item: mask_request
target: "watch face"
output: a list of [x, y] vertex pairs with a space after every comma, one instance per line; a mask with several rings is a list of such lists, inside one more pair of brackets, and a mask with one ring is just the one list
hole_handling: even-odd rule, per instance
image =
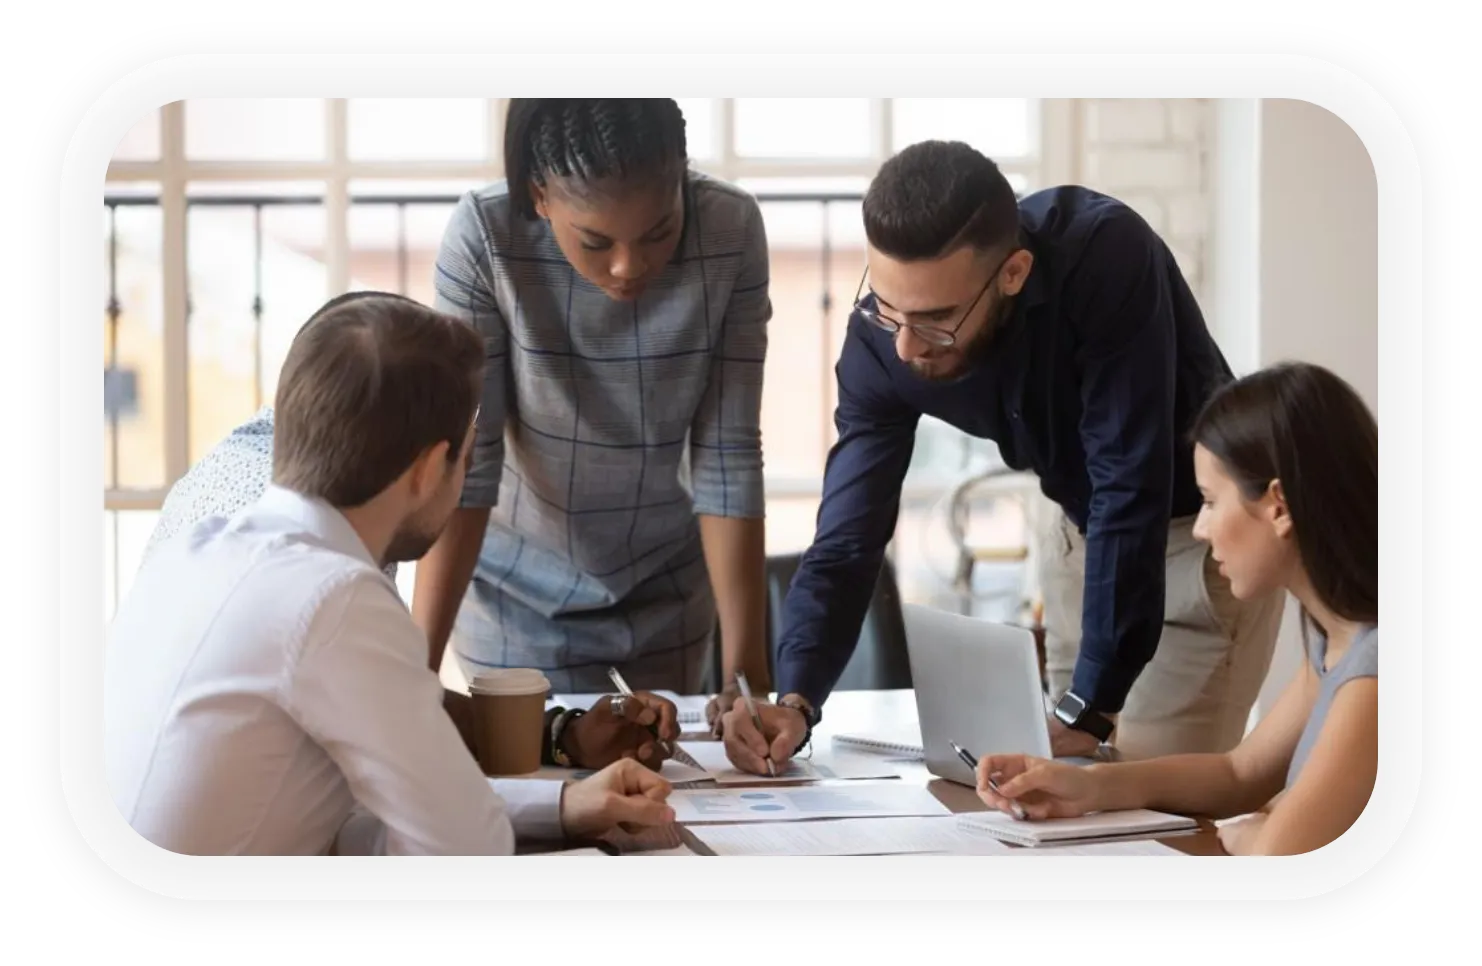
[[1086, 702], [1069, 691], [1061, 699], [1054, 710], [1057, 718], [1067, 725], [1072, 725], [1078, 720], [1087, 707]]

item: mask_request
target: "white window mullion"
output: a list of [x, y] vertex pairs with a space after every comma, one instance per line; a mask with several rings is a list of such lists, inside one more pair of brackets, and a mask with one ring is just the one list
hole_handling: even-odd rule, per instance
[[1077, 133], [1080, 102], [1072, 99], [1043, 99], [1038, 102], [1036, 137], [1031, 142], [1039, 145], [1039, 159], [1037, 177], [1038, 187], [1078, 183], [1083, 177], [1078, 160], [1080, 155]]
[[495, 180], [503, 176], [504, 168], [503, 149], [505, 120], [507, 112], [508, 99], [495, 98], [488, 100], [487, 130], [488, 134], [487, 161], [488, 179]]
[[161, 107], [162, 155], [160, 177], [160, 203], [162, 223], [163, 363], [165, 470], [167, 484], [183, 476], [189, 466], [189, 415], [188, 272], [185, 135], [184, 101], [177, 101]]
[[149, 161], [151, 162], [110, 162], [104, 179], [108, 182], [159, 182], [163, 176], [163, 162]]
[[713, 172], [719, 179], [733, 182], [739, 175], [737, 171], [735, 145], [736, 145], [734, 99], [730, 98], [716, 100], [716, 124], [720, 135], [718, 169]]
[[194, 161], [186, 163], [185, 174], [191, 182], [263, 182], [286, 181], [318, 181], [326, 179], [331, 173], [331, 167], [323, 162], [271, 162]]
[[885, 98], [873, 98], [871, 102], [872, 132], [872, 141], [875, 165], [881, 165], [893, 155], [893, 99]]
[[348, 108], [346, 99], [328, 99], [326, 103], [326, 117], [328, 170], [325, 185], [324, 211], [326, 236], [325, 258], [326, 264], [327, 298], [333, 298], [347, 291], [350, 285], [350, 246], [348, 225], [349, 209]]

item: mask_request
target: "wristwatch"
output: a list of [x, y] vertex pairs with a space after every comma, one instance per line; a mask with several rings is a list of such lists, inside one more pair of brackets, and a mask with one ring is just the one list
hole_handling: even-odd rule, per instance
[[1067, 727], [1091, 734], [1100, 742], [1105, 743], [1114, 729], [1114, 722], [1095, 711], [1091, 710], [1087, 702], [1072, 691], [1067, 691], [1056, 705], [1054, 711], [1055, 717]]
[[778, 700], [778, 706], [790, 708], [799, 712], [804, 717], [806, 729], [805, 734], [794, 753], [808, 746], [810, 742], [813, 729], [821, 719], [821, 714], [809, 701], [794, 693], [789, 693]]

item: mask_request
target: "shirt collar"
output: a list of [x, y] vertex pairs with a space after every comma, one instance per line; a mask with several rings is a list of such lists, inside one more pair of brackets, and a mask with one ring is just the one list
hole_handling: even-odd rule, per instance
[[380, 563], [374, 559], [357, 532], [342, 512], [320, 499], [308, 496], [275, 484], [268, 484], [257, 505], [266, 511], [290, 520], [302, 527], [307, 532], [319, 538], [331, 549], [363, 561], [376, 569], [380, 569]]

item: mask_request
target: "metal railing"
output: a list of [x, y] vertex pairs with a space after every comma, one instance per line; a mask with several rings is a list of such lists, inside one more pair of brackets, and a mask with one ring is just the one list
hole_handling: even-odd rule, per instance
[[[159, 489], [132, 489], [119, 487], [120, 446], [119, 427], [121, 417], [135, 407], [136, 375], [120, 368], [118, 345], [120, 319], [127, 310], [121, 299], [118, 274], [118, 209], [160, 207], [160, 198], [146, 195], [109, 195], [103, 201], [108, 216], [105, 371], [105, 418], [112, 432], [107, 461], [108, 480], [104, 495], [105, 511], [158, 509], [174, 480], [167, 478]], [[326, 206], [321, 194], [187, 195], [186, 209], [246, 209], [251, 211], [252, 293], [246, 311], [250, 313], [254, 407], [263, 405], [263, 324], [266, 311], [264, 211], [276, 208]], [[832, 385], [833, 350], [832, 339], [834, 232], [830, 217], [832, 205], [861, 203], [862, 195], [855, 193], [757, 193], [760, 204], [817, 205], [820, 213], [817, 249], [818, 287], [820, 386]], [[357, 206], [395, 209], [396, 292], [408, 294], [412, 247], [408, 235], [408, 208], [455, 206], [463, 196], [455, 194], [352, 195], [349, 210]], [[952, 527], [961, 562], [953, 589], [970, 597], [973, 551], [958, 527]], [[806, 497], [816, 494], [817, 480], [768, 479], [769, 497]], [[903, 496], [911, 504], [933, 504], [940, 498], [942, 486], [934, 483], [926, 487], [908, 485]], [[832, 408], [825, 393], [818, 417], [825, 446], [832, 435]], [[113, 532], [114, 592], [119, 578], [119, 530], [116, 512], [110, 515]], [[186, 340], [192, 315], [187, 264], [185, 312]], [[970, 462], [970, 442], [963, 436], [962, 466]], [[962, 510], [954, 506], [949, 524], [957, 522]]]
[[[118, 212], [119, 208], [160, 207], [160, 198], [148, 195], [110, 195], [103, 198], [108, 217], [108, 287], [105, 310], [108, 325], [105, 350], [105, 416], [112, 431], [112, 443], [108, 459], [109, 483], [104, 496], [137, 508], [138, 500], [118, 486], [118, 422], [121, 414], [134, 406], [135, 377], [118, 366], [118, 324], [127, 307], [120, 302], [117, 272]], [[254, 407], [261, 407], [263, 322], [265, 312], [263, 211], [271, 208], [324, 206], [325, 198], [319, 194], [301, 194], [186, 196], [187, 208], [249, 209], [252, 213], [253, 253], [253, 294], [248, 310], [252, 319]], [[829, 216], [831, 205], [860, 203], [863, 196], [857, 193], [759, 193], [755, 197], [762, 204], [805, 204], [819, 206], [821, 215], [818, 245], [820, 271], [818, 307], [824, 322], [819, 328], [825, 366], [821, 376], [826, 385], [831, 379], [828, 316], [832, 309], [832, 262], [834, 239]], [[411, 207], [454, 206], [461, 199], [457, 194], [352, 195], [349, 207], [392, 207], [395, 211], [397, 293], [408, 294], [410, 254], [407, 231], [407, 210]], [[192, 312], [187, 273], [186, 323], [188, 332]], [[821, 415], [827, 437], [829, 415]], [[175, 481], [166, 479], [166, 488]]]
[[[119, 356], [119, 326], [129, 307], [123, 303], [119, 275], [119, 209], [161, 208], [161, 198], [145, 194], [106, 194], [103, 201], [107, 219], [107, 289], [105, 301], [105, 421], [110, 430], [110, 447], [106, 455], [104, 505], [106, 511], [158, 509], [174, 480], [167, 477], [159, 488], [128, 488], [120, 485], [120, 420], [137, 407], [138, 374], [121, 367]], [[325, 208], [325, 196], [315, 193], [186, 195], [186, 209], [245, 209], [251, 211], [253, 293], [245, 311], [250, 315], [254, 404], [259, 409], [263, 403], [263, 323], [269, 307], [265, 273], [264, 211], [280, 208]], [[834, 308], [832, 263], [836, 245], [830, 217], [832, 206], [861, 203], [862, 194], [841, 192], [790, 193], [768, 192], [754, 194], [760, 204], [817, 205], [820, 215], [817, 245], [819, 272], [818, 297], [821, 385], [832, 384], [832, 354], [830, 316]], [[351, 195], [348, 208], [392, 208], [395, 212], [396, 291], [408, 295], [412, 247], [408, 235], [408, 208], [454, 206], [461, 200], [461, 194], [399, 194]], [[825, 400], [818, 417], [825, 441], [832, 431], [831, 408]], [[185, 320], [187, 341], [193, 308], [189, 292], [190, 273], [186, 265], [183, 274], [186, 281]], [[808, 488], [797, 481], [778, 481], [783, 491], [800, 493]], [[113, 515], [115, 580], [118, 572], [117, 514]]]

